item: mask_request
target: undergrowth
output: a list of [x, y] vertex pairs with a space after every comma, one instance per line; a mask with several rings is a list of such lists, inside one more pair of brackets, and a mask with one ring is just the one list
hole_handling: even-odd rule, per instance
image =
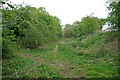
[[52, 44], [42, 48], [39, 50], [28, 50], [22, 49], [16, 50], [16, 53], [12, 56], [11, 57], [13, 58], [3, 60], [3, 70], [2, 75], [3, 73], [3, 78], [40, 78], [38, 77], [47, 78], [117, 78], [119, 74], [118, 73], [118, 53], [116, 44], [117, 38], [116, 32], [112, 32], [114, 33], [103, 33], [95, 34], [85, 35], [75, 39], [66, 39], [61, 41], [64, 43], [59, 42], [57, 52], [55, 53], [54, 51], [56, 47], [56, 44]]

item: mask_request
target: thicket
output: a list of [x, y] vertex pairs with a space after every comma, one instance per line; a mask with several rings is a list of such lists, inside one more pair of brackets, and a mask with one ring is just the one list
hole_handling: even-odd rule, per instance
[[[62, 34], [62, 30], [61, 28], [60, 21], [56, 16], [52, 16], [42, 7], [38, 8], [32, 7], [28, 5], [27, 4], [24, 8], [22, 5], [7, 5], [10, 7], [6, 7], [3, 9], [1, 9], [2, 13], [2, 39], [3, 39], [2, 43], [3, 47], [2, 45], [3, 56], [4, 55], [8, 53], [12, 53], [11, 52], [15, 45], [18, 45], [23, 48], [35, 49], [42, 46], [53, 42], [57, 42], [58, 40], [58, 38], [60, 38]], [[5, 2], [4, 4], [6, 4]]]
[[66, 24], [68, 25], [65, 25], [64, 33], [63, 31], [64, 37], [70, 38], [71, 37], [78, 37], [82, 35], [91, 34], [98, 30], [101, 30], [102, 26], [104, 25], [107, 20], [102, 18], [100, 19], [91, 15], [90, 16], [84, 17], [82, 18], [80, 22], [78, 21], [74, 22], [72, 25]]

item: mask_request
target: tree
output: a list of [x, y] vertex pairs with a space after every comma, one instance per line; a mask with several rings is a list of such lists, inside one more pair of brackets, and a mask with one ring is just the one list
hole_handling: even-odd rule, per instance
[[119, 18], [120, 6], [120, 1], [116, 0], [112, 1], [113, 0], [110, 0], [106, 2], [110, 5], [106, 8], [110, 11], [108, 18], [108, 22], [109, 20], [112, 24], [113, 25], [115, 26], [112, 28], [120, 28], [118, 26], [119, 22]]
[[[108, 17], [109, 21], [113, 24], [111, 25], [115, 25], [113, 27], [115, 30], [116, 28], [118, 32], [117, 37], [118, 35], [118, 49], [119, 55], [118, 53], [119, 58], [118, 56], [118, 62], [120, 62], [120, 1], [118, 0], [116, 0], [112, 1], [110, 0], [106, 3], [110, 3], [109, 4], [108, 8], [107, 6], [108, 10], [110, 10], [110, 12]], [[119, 67], [118, 71], [120, 74], [120, 64], [118, 65]], [[118, 78], [120, 78], [120, 75], [118, 75]]]
[[100, 30], [102, 25], [106, 22], [105, 21], [104, 19], [100, 19], [91, 15], [90, 16], [84, 17], [83, 17], [81, 22], [77, 21], [72, 24], [73, 25], [66, 24], [63, 34], [64, 34], [64, 37], [78, 37], [82, 35], [88, 34], [92, 34], [93, 33], [97, 30]]
[[[12, 6], [8, 5], [9, 7], [10, 8], [6, 7], [3, 9], [1, 9], [2, 13], [3, 13], [2, 18], [3, 18], [2, 25], [3, 23], [2, 29], [3, 47], [3, 55], [4, 53], [6, 54], [12, 50], [9, 49], [13, 47], [10, 47], [15, 44], [15, 45], [19, 45], [21, 47], [26, 48], [35, 49], [46, 44], [53, 42], [57, 42], [58, 40], [58, 38], [60, 38], [62, 33], [62, 29], [60, 24], [60, 20], [55, 16], [51, 16], [43, 7], [38, 8], [32, 7], [28, 5], [27, 4], [24, 8], [22, 5], [10, 5]], [[10, 9], [11, 8], [13, 9]]]
[[96, 17], [90, 16], [89, 16], [82, 18], [82, 21], [80, 22], [78, 26], [79, 26], [80, 33], [83, 34], [92, 33], [99, 29], [100, 29], [100, 24], [98, 22], [98, 18]]

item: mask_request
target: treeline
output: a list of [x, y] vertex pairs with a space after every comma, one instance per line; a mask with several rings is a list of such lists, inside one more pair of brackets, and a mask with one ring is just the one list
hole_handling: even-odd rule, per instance
[[62, 31], [60, 23], [60, 21], [56, 16], [52, 16], [42, 7], [38, 8], [32, 7], [28, 5], [24, 7], [22, 7], [22, 5], [13, 6], [11, 4], [9, 9], [7, 6], [5, 9], [1, 9], [2, 13], [2, 47], [3, 57], [6, 54], [11, 52], [14, 48], [12, 48], [16, 45], [21, 47], [19, 48], [24, 48], [35, 49], [44, 45], [49, 44], [47, 43], [57, 42], [58, 40], [62, 35]]
[[63, 32], [63, 36], [67, 38], [74, 37], [79, 37], [83, 35], [90, 34], [91, 34], [97, 31], [97, 30], [100, 31], [105, 23], [107, 22], [107, 19], [102, 19], [104, 18], [98, 19], [100, 18], [94, 17], [91, 13], [90, 16], [84, 17], [80, 20], [82, 21], [77, 21], [72, 24], [73, 25], [67, 24], [66, 23], [65, 28]]

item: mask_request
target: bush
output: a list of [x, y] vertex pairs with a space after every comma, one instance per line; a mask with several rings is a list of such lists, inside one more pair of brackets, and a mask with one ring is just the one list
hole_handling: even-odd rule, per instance
[[[44, 45], [42, 44], [47, 44], [52, 42], [56, 42], [58, 39], [59, 38], [61, 37], [62, 31], [60, 23], [60, 21], [57, 17], [49, 15], [49, 14], [43, 7], [37, 8], [29, 6], [22, 7], [22, 5], [20, 6], [17, 5], [16, 7], [20, 7], [18, 8], [19, 9], [15, 8], [11, 10], [10, 10], [7, 8], [2, 10], [3, 12], [3, 33], [4, 41], [5, 43], [3, 44], [4, 48], [5, 46], [4, 51], [8, 52], [10, 50], [6, 47], [8, 47], [8, 45], [12, 45], [8, 43], [10, 42], [12, 43], [17, 41], [17, 44], [24, 48], [29, 48], [34, 49], [38, 47]], [[4, 37], [7, 36], [10, 38], [8, 38]], [[13, 36], [14, 34], [14, 37], [10, 37], [11, 36]]]
[[63, 36], [63, 37], [68, 38], [73, 37], [74, 29], [73, 31], [74, 27], [67, 27], [64, 29]]
[[69, 25], [66, 25], [63, 33], [64, 37], [68, 38], [73, 37], [79, 37], [87, 34], [91, 34], [100, 29], [101, 29], [101, 24], [102, 24], [100, 20], [99, 19], [99, 18], [91, 16], [86, 16], [88, 17], [83, 17], [81, 22], [78, 22], [75, 24], [67, 26]]

